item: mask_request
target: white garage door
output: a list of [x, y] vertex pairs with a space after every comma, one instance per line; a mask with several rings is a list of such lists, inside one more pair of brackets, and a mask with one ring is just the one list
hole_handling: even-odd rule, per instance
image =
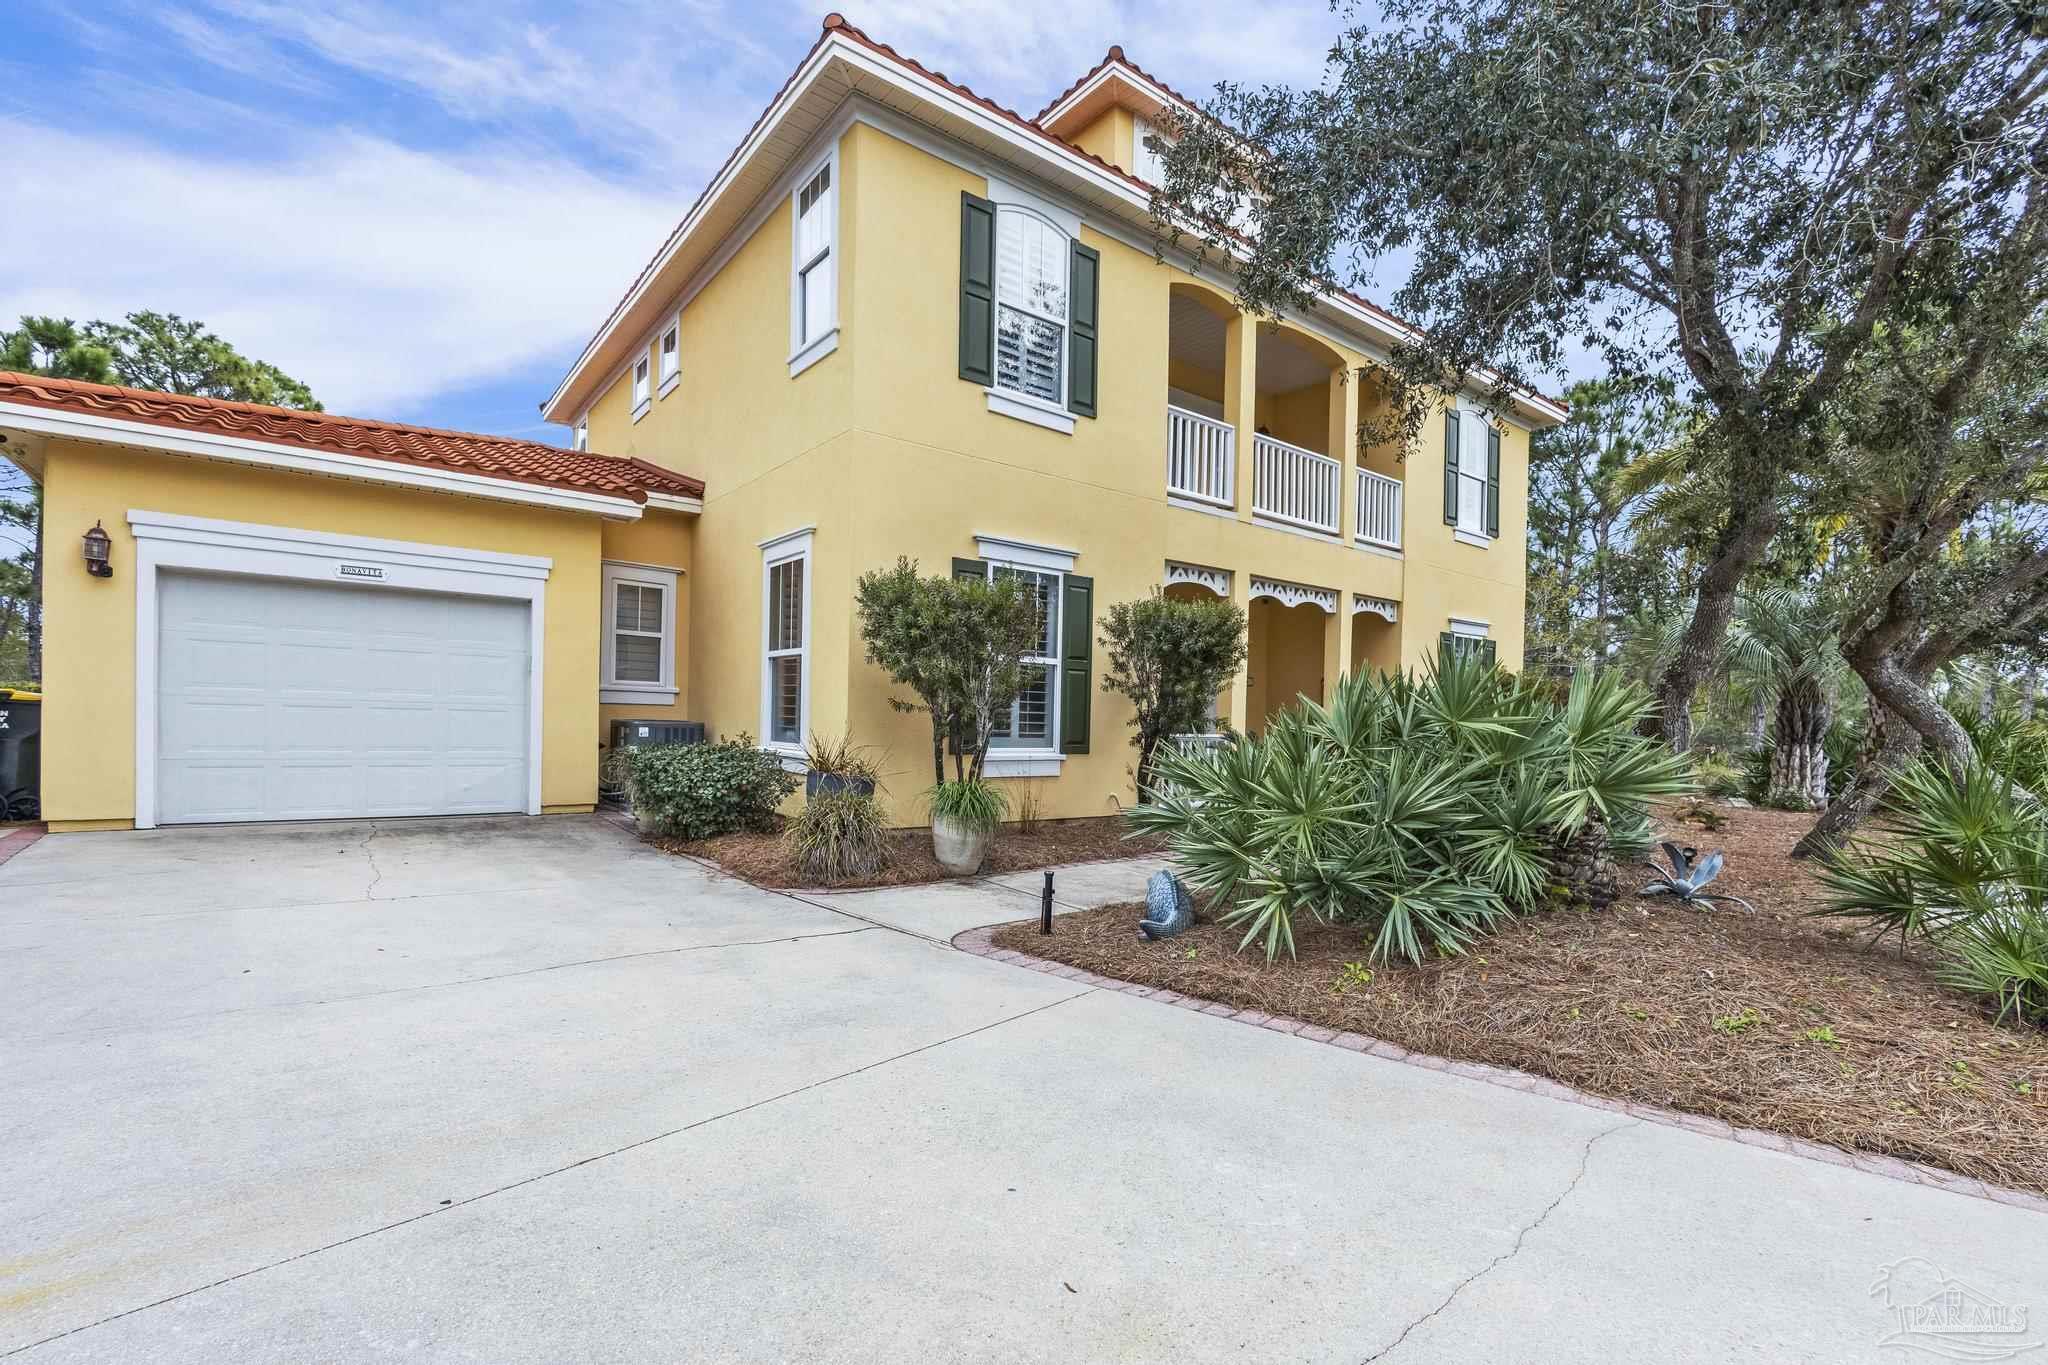
[[510, 812], [527, 809], [530, 608], [526, 602], [242, 577], [165, 572], [159, 577], [158, 821], [167, 823]]

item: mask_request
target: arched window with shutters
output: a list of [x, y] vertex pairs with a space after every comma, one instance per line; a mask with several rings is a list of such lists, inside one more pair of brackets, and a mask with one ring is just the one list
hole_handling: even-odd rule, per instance
[[989, 199], [963, 194], [960, 299], [960, 377], [985, 386], [991, 410], [1068, 434], [1076, 416], [1096, 416], [1099, 283], [1100, 254], [1079, 242], [1080, 219], [1062, 209], [992, 180]]

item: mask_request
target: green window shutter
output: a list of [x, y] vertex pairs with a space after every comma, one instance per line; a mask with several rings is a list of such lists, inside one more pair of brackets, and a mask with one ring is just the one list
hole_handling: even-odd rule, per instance
[[1447, 631], [1440, 633], [1440, 662], [1447, 663], [1457, 654], [1457, 641], [1453, 633]]
[[1455, 526], [1458, 520], [1460, 418], [1454, 409], [1445, 412], [1445, 446], [1443, 520], [1445, 524]]
[[962, 192], [959, 334], [959, 378], [984, 385], [993, 385], [994, 272], [994, 208], [990, 202]]
[[976, 559], [954, 558], [952, 562], [952, 576], [955, 580], [986, 581], [988, 577], [986, 562]]
[[1485, 507], [1487, 534], [1496, 537], [1500, 534], [1500, 495], [1501, 473], [1500, 436], [1498, 428], [1489, 424], [1487, 433], [1488, 439], [1488, 470]]
[[1099, 296], [1099, 252], [1075, 242], [1070, 250], [1069, 410], [1076, 414], [1092, 418], [1097, 415]]
[[1496, 642], [1491, 639], [1486, 639], [1483, 643], [1481, 650], [1481, 657], [1484, 663], [1490, 668], [1496, 666], [1497, 650]]
[[1093, 637], [1093, 579], [1069, 574], [1062, 579], [1060, 678], [1060, 751], [1069, 754], [1089, 753], [1091, 710], [1091, 661]]

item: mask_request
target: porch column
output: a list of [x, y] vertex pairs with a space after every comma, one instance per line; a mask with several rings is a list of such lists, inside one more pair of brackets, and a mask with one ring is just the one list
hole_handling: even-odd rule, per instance
[[1247, 733], [1249, 704], [1249, 679], [1250, 661], [1249, 652], [1251, 630], [1249, 612], [1248, 573], [1240, 569], [1230, 572], [1229, 599], [1241, 612], [1245, 612], [1248, 654], [1247, 659], [1230, 682], [1227, 697], [1227, 711], [1224, 718], [1231, 732], [1241, 736]]
[[[1329, 382], [1329, 454], [1341, 461], [1340, 484], [1340, 540], [1345, 545], [1353, 544], [1357, 517], [1357, 470], [1360, 466], [1357, 436], [1359, 416], [1359, 394], [1363, 371], [1348, 368], [1348, 364], [1333, 370]], [[1347, 638], [1349, 633], [1349, 614], [1340, 602], [1340, 615], [1345, 618]], [[1348, 651], [1343, 657], [1348, 665]]]
[[1226, 327], [1224, 367], [1224, 420], [1235, 428], [1235, 513], [1239, 520], [1251, 520], [1253, 495], [1254, 439], [1256, 433], [1257, 361], [1257, 317], [1240, 311], [1231, 318]]
[[[1325, 623], [1322, 701], [1327, 705], [1334, 697], [1338, 679], [1350, 671], [1354, 618], [1352, 593], [1338, 591], [1337, 596], [1337, 611]], [[1349, 526], [1347, 521], [1346, 534], [1348, 539]]]

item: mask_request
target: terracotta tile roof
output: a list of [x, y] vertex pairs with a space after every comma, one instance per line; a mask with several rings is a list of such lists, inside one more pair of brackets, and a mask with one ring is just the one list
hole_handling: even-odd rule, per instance
[[1201, 112], [1198, 102], [1138, 65], [1127, 57], [1122, 46], [1113, 44], [1107, 51], [1103, 59], [1083, 74], [1039, 111], [1030, 121], [1040, 125], [1049, 113], [1110, 65], [1117, 64], [1122, 65], [1191, 109]]
[[701, 499], [703, 482], [639, 460], [579, 452], [529, 441], [254, 404], [0, 371], [0, 401], [189, 431], [267, 442], [321, 452], [382, 460], [538, 485], [608, 495], [644, 503], [649, 491]]

